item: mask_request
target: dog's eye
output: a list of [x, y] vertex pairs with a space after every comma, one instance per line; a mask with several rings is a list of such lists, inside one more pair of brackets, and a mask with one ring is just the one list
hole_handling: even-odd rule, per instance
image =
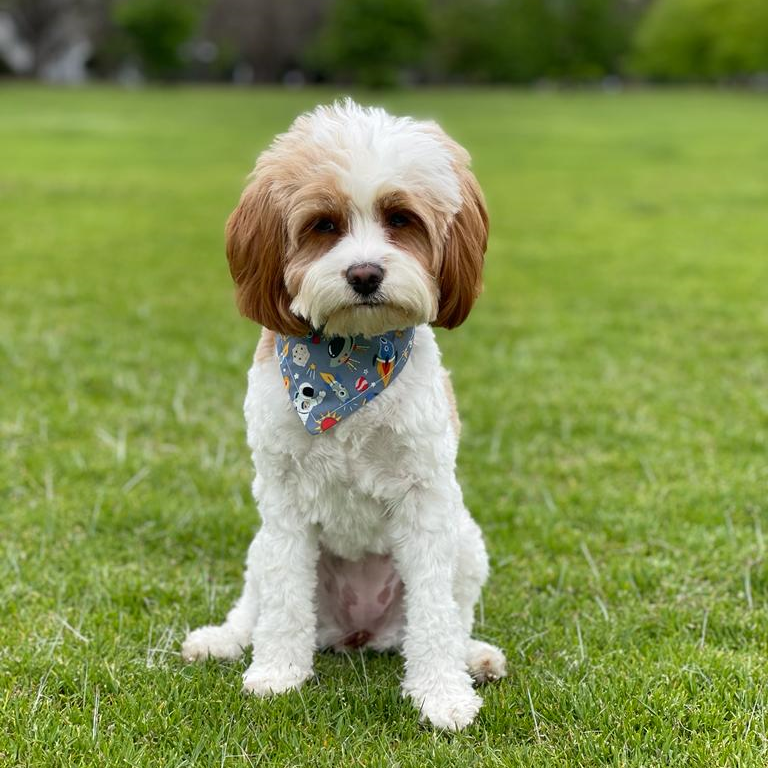
[[389, 215], [388, 220], [389, 225], [395, 228], [401, 228], [406, 226], [410, 223], [410, 219], [408, 215], [402, 212], [396, 212]]
[[330, 219], [326, 218], [320, 218], [314, 223], [313, 228], [316, 231], [322, 233], [331, 233], [336, 230], [336, 226], [334, 222]]

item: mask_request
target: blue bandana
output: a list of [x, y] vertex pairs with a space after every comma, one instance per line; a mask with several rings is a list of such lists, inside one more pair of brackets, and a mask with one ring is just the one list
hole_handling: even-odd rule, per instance
[[416, 328], [411, 327], [403, 330], [391, 331], [375, 337], [354, 336], [325, 338], [318, 332], [312, 332], [303, 337], [276, 335], [276, 351], [285, 387], [296, 411], [307, 431], [313, 435], [325, 432], [369, 402], [391, 384], [403, 369], [412, 349]]

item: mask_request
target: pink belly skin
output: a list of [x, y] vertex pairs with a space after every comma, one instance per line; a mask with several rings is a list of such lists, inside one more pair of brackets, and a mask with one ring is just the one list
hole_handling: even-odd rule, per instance
[[321, 646], [333, 648], [338, 651], [366, 646], [379, 650], [395, 646], [399, 639], [399, 632], [403, 622], [403, 585], [389, 556], [368, 553], [359, 561], [349, 561], [334, 555], [323, 549], [318, 562], [317, 604], [318, 608], [318, 639]]

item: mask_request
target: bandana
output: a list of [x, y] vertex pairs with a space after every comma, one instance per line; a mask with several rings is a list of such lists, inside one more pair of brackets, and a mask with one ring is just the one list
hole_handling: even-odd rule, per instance
[[328, 430], [372, 400], [392, 383], [403, 369], [412, 349], [416, 328], [411, 327], [403, 330], [392, 331], [370, 338], [361, 335], [327, 338], [314, 331], [303, 337], [276, 335], [276, 352], [286, 390], [299, 417], [309, 433], [315, 435]]

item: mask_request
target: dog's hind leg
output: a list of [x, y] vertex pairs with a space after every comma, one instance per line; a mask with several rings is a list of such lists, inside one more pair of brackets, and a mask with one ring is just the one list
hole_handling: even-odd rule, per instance
[[[480, 597], [482, 587], [488, 576], [488, 558], [480, 529], [467, 512], [460, 539], [457, 567], [454, 583], [454, 596], [459, 607], [463, 624], [470, 635], [474, 619], [475, 606]], [[469, 639], [467, 646], [466, 661], [468, 670], [476, 683], [490, 682], [506, 675], [506, 661], [503, 651], [495, 646], [477, 639]]]
[[244, 588], [242, 594], [228, 614], [224, 623], [220, 625], [203, 626], [189, 633], [182, 646], [181, 656], [187, 662], [203, 660], [209, 657], [221, 659], [238, 659], [250, 644], [258, 613], [258, 597], [256, 579], [253, 569], [249, 568], [246, 571]]

